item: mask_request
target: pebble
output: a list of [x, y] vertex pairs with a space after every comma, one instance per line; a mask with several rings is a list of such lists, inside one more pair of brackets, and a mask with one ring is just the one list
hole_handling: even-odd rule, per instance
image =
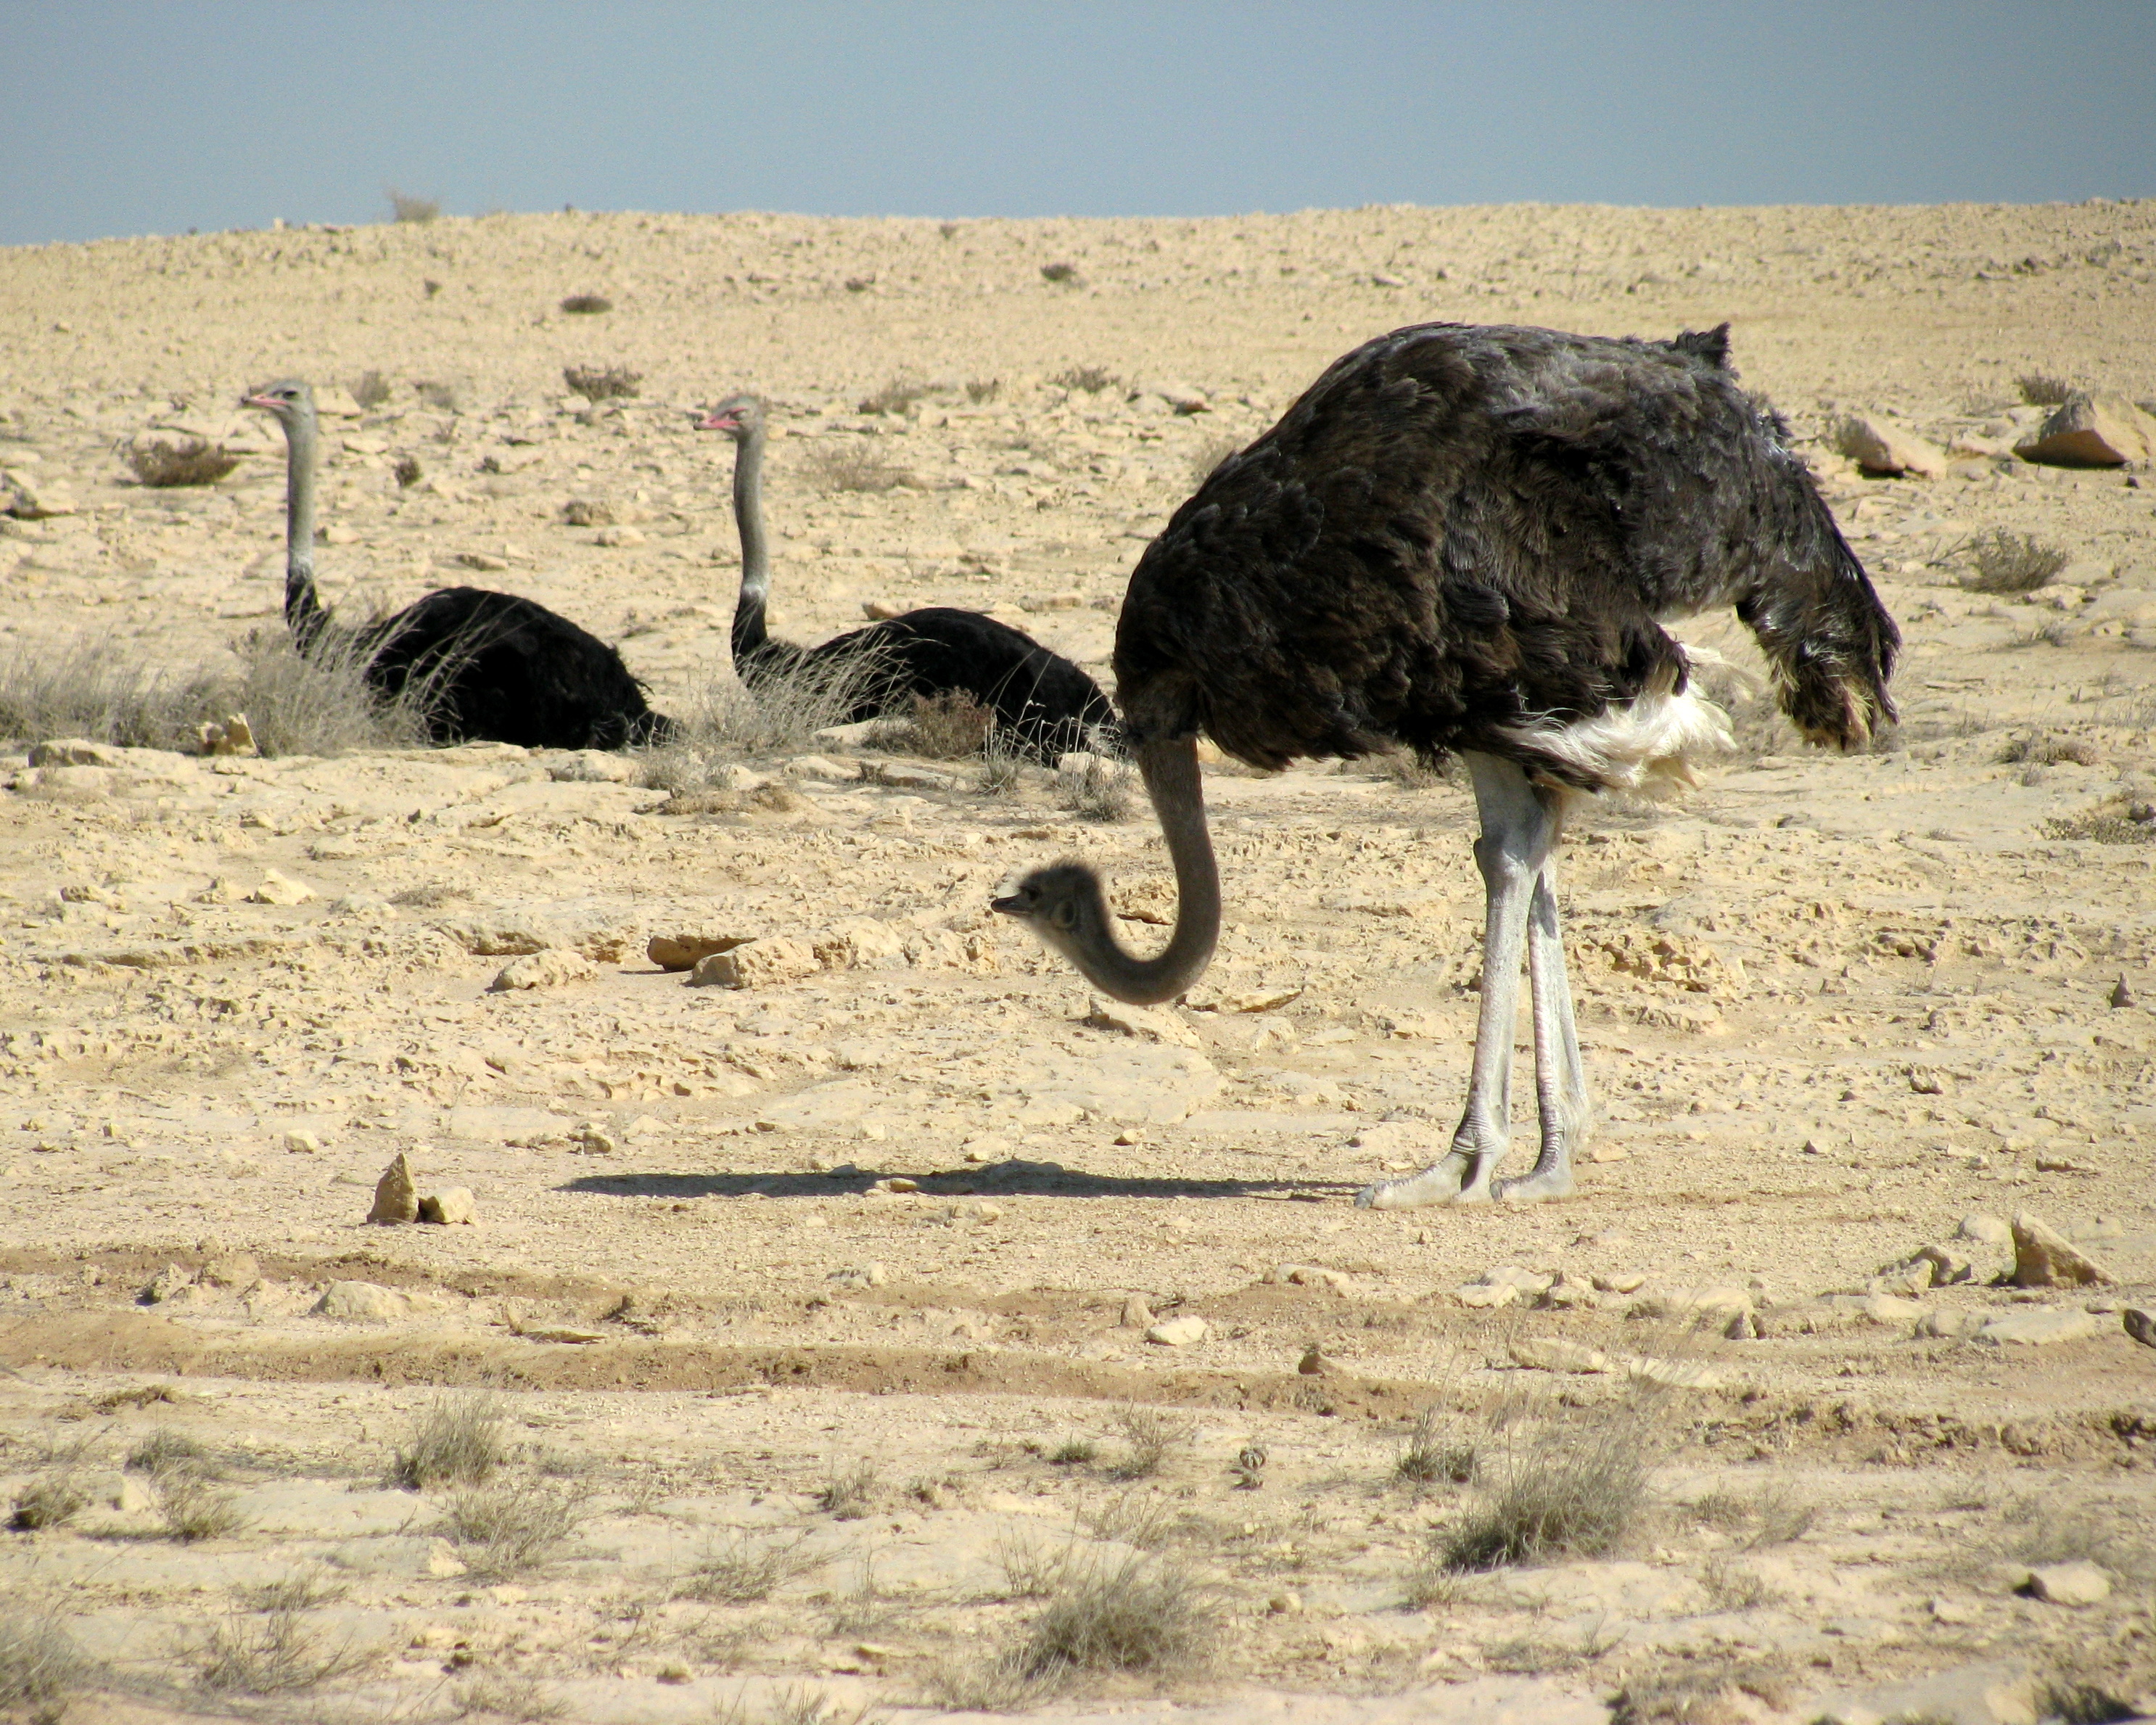
[[1933, 444], [1876, 416], [1857, 415], [1844, 420], [1838, 432], [1841, 450], [1867, 472], [1891, 475], [1912, 473], [1930, 478], [1944, 472], [1947, 463], [1943, 452]]
[[418, 1194], [407, 1155], [400, 1152], [382, 1174], [376, 1186], [372, 1204], [367, 1219], [369, 1223], [393, 1224], [417, 1221], [418, 1214]]
[[2030, 1568], [2019, 1589], [2046, 1603], [2076, 1607], [2099, 1603], [2109, 1596], [2112, 1589], [2109, 1576], [2102, 1567], [2086, 1560]]
[[2122, 1309], [2122, 1322], [2124, 1331], [2133, 1340], [2145, 1346], [2156, 1348], [2156, 1313], [2144, 1308], [2128, 1306]]
[[1532, 1271], [1515, 1265], [1492, 1268], [1457, 1290], [1456, 1297], [1460, 1303], [1472, 1309], [1491, 1309], [1510, 1304], [1524, 1295], [1537, 1297], [1554, 1283], [1555, 1276]]
[[1148, 1343], [1168, 1347], [1190, 1346], [1204, 1341], [1210, 1333], [1210, 1327], [1204, 1319], [1195, 1315], [1187, 1315], [1152, 1325], [1144, 1334]]
[[287, 1130], [283, 1135], [283, 1146], [287, 1153], [314, 1154], [320, 1153], [322, 1147], [320, 1139], [314, 1132], [300, 1129]]

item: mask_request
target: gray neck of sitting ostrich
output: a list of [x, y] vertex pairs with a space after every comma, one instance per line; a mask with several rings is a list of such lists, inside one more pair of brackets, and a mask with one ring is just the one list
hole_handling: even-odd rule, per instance
[[1178, 916], [1168, 943], [1156, 957], [1141, 959], [1116, 940], [1104, 900], [1099, 905], [1094, 936], [1066, 949], [1088, 981], [1119, 1000], [1135, 1004], [1152, 1004], [1173, 999], [1194, 985], [1204, 973], [1217, 944], [1222, 907], [1217, 865], [1210, 842], [1194, 735], [1142, 745], [1137, 752], [1137, 762], [1170, 854], [1178, 886]]
[[288, 446], [285, 608], [289, 619], [313, 611], [316, 603], [314, 589], [314, 547], [316, 522], [316, 471], [318, 451], [317, 424], [312, 414], [302, 412], [284, 424]]
[[765, 433], [760, 427], [752, 429], [738, 446], [733, 480], [733, 504], [741, 548], [741, 583], [732, 633], [733, 651], [737, 664], [763, 645], [767, 638], [766, 616], [770, 569], [761, 493]]

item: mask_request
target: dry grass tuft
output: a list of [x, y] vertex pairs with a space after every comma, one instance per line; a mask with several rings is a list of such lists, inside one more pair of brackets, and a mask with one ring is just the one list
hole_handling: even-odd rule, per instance
[[1070, 1438], [1061, 1441], [1046, 1455], [1045, 1459], [1051, 1466], [1065, 1466], [1091, 1465], [1097, 1457], [1097, 1445], [1089, 1439]]
[[2115, 1503], [2061, 1504], [2053, 1498], [2030, 1496], [2015, 1499], [2005, 1506], [1996, 1542], [2001, 1557], [2017, 1563], [2035, 1566], [2074, 1562], [2092, 1562], [2108, 1571], [2115, 1579], [2138, 1584], [2156, 1580], [2156, 1537], [2143, 1517]]
[[1138, 777], [1129, 763], [1089, 755], [1082, 762], [1057, 774], [1059, 797], [1062, 805], [1088, 821], [1116, 824], [1132, 819], [1136, 811]]
[[1450, 759], [1433, 767], [1411, 749], [1402, 749], [1376, 757], [1375, 769], [1400, 788], [1413, 791], [1428, 790], [1451, 782], [1455, 775]]
[[139, 482], [147, 487], [168, 488], [213, 485], [239, 465], [240, 457], [200, 438], [187, 438], [175, 443], [152, 440], [131, 445], [126, 459]]
[[34, 1725], [52, 1725], [67, 1712], [69, 1693], [89, 1676], [90, 1663], [55, 1614], [29, 1614], [16, 1608], [0, 1615], [0, 1711], [18, 1713]]
[[2156, 803], [2119, 798], [2076, 815], [2047, 819], [2044, 824], [2045, 835], [2054, 839], [2112, 844], [2156, 844]]
[[1073, 1568], [1028, 1632], [1020, 1666], [1027, 1677], [1052, 1682], [1082, 1673], [1188, 1671], [1205, 1663], [1218, 1628], [1218, 1613], [1194, 1578], [1180, 1566], [1133, 1555], [1116, 1562]]
[[34, 1478], [16, 1496], [8, 1525], [18, 1531], [32, 1532], [64, 1525], [86, 1507], [88, 1500], [69, 1473], [64, 1471]]
[[1087, 365], [1070, 367], [1052, 376], [1049, 380], [1051, 384], [1069, 390], [1095, 393], [1119, 384], [1121, 380], [1118, 375], [1101, 366]]
[[857, 438], [825, 439], [808, 454], [803, 465], [808, 477], [826, 492], [885, 493], [901, 486], [906, 480], [906, 471], [886, 460], [872, 445]]
[[566, 314], [576, 316], [595, 316], [610, 312], [613, 303], [604, 295], [594, 294], [578, 294], [565, 297], [559, 303], [560, 310]]
[[1996, 758], [2002, 764], [2056, 765], [2066, 762], [2089, 767], [2099, 764], [2102, 757], [2100, 750], [2086, 740], [2058, 737], [2049, 733], [2036, 732], [2011, 738], [2003, 745]]
[[1779, 1714], [1791, 1704], [1788, 1686], [1771, 1666], [1749, 1661], [1732, 1665], [1711, 1661], [1682, 1666], [1653, 1675], [1630, 1677], [1614, 1701], [1610, 1725], [1743, 1725], [1758, 1717], [1762, 1706]]
[[586, 1508], [582, 1492], [557, 1492], [534, 1480], [467, 1490], [453, 1495], [444, 1509], [447, 1532], [472, 1573], [484, 1579], [499, 1579], [540, 1564], [573, 1533], [585, 1517]]
[[933, 696], [914, 696], [911, 716], [897, 726], [893, 742], [927, 758], [958, 759], [978, 757], [987, 752], [994, 723], [994, 711], [965, 691], [950, 691]]
[[1079, 1510], [1076, 1521], [1095, 1539], [1122, 1543], [1143, 1550], [1157, 1550], [1168, 1543], [1175, 1529], [1177, 1517], [1173, 1502], [1155, 1492], [1125, 1491], [1094, 1508]]
[[424, 224], [436, 221], [442, 213], [439, 200], [408, 195], [391, 186], [384, 189], [394, 223]]
[[1394, 1476], [1418, 1487], [1445, 1482], [1463, 1485], [1474, 1478], [1477, 1464], [1476, 1445], [1458, 1429], [1458, 1422], [1432, 1405], [1418, 1414], [1394, 1465]]
[[968, 379], [963, 386], [969, 403], [978, 406], [984, 404], [997, 398], [1000, 393], [1001, 386], [999, 378]]
[[369, 410], [381, 406], [391, 398], [393, 388], [379, 370], [369, 368], [352, 386], [351, 392], [356, 403], [363, 409]]
[[536, 1680], [508, 1673], [487, 1672], [480, 1674], [453, 1688], [450, 1702], [459, 1718], [499, 1718], [530, 1725], [564, 1717], [567, 1704], [548, 1695]]
[[1082, 285], [1082, 278], [1077, 265], [1066, 261], [1057, 261], [1041, 265], [1040, 272], [1044, 280], [1050, 284], [1075, 285]]
[[2073, 385], [2067, 380], [2040, 372], [2032, 372], [2017, 376], [2015, 382], [2023, 402], [2029, 405], [2058, 406], [2066, 403], [2073, 393]]
[[1136, 1481], [1153, 1477], [1161, 1471], [1171, 1451], [1189, 1442], [1192, 1434], [1187, 1423], [1174, 1420], [1156, 1409], [1132, 1406], [1121, 1409], [1115, 1422], [1127, 1447], [1123, 1456], [1109, 1470], [1110, 1476], [1121, 1481]]
[[214, 1693], [265, 1696], [302, 1692], [361, 1669], [372, 1662], [371, 1656], [345, 1641], [330, 1645], [305, 1622], [300, 1609], [284, 1604], [255, 1617], [237, 1614], [212, 1628], [190, 1658], [203, 1686]]
[[880, 1476], [875, 1462], [864, 1457], [849, 1467], [834, 1466], [814, 1498], [817, 1508], [840, 1521], [864, 1519], [873, 1507]]
[[213, 1477], [189, 1467], [163, 1470], [154, 1476], [159, 1491], [161, 1512], [167, 1537], [185, 1544], [231, 1537], [248, 1526], [248, 1518], [239, 1507], [235, 1494], [220, 1486]]
[[1793, 1543], [1809, 1532], [1816, 1517], [1815, 1507], [1799, 1499], [1785, 1482], [1777, 1481], [1751, 1495], [1721, 1491], [1707, 1493], [1688, 1506], [1688, 1513], [1702, 1525], [1743, 1536], [1743, 1548], [1751, 1551]]
[[1440, 1556], [1445, 1568], [1457, 1571], [1484, 1570], [1568, 1555], [1601, 1557], [1617, 1548], [1635, 1527], [1648, 1504], [1651, 1475], [1661, 1449], [1652, 1399], [1584, 1414], [1573, 1409], [1509, 1434], [1494, 1455], [1482, 1455], [1476, 1471], [1483, 1485], [1479, 1497], [1440, 1538]]
[[1060, 1586], [1075, 1558], [1075, 1548], [1069, 1540], [1055, 1548], [1028, 1532], [999, 1525], [994, 1538], [992, 1557], [1005, 1578], [1005, 1598], [1014, 1599], [1049, 1597]]
[[740, 760], [798, 751], [812, 745], [819, 731], [847, 721], [886, 680], [886, 658], [871, 650], [758, 675], [752, 689], [722, 674], [708, 675], [672, 708], [676, 728], [669, 742], [640, 752], [645, 787], [681, 795], [725, 787], [721, 782], [726, 768]]
[[800, 1533], [790, 1540], [775, 1538], [757, 1541], [738, 1532], [731, 1532], [703, 1551], [690, 1576], [677, 1590], [678, 1596], [715, 1604], [744, 1604], [763, 1601], [779, 1588], [819, 1568], [825, 1560], [804, 1550], [808, 1536]]
[[865, 1705], [847, 1709], [831, 1699], [827, 1692], [796, 1685], [773, 1696], [760, 1707], [752, 1707], [742, 1693], [716, 1704], [706, 1717], [711, 1725], [869, 1725], [869, 1710]]
[[2048, 584], [2067, 565], [2067, 554], [2062, 550], [2041, 542], [2032, 536], [1995, 527], [1974, 539], [1965, 549], [1974, 567], [1961, 583], [1965, 590], [1985, 594], [2010, 595], [2027, 593]]
[[497, 1397], [484, 1393], [458, 1398], [439, 1398], [413, 1419], [409, 1444], [395, 1450], [388, 1477], [391, 1483], [411, 1491], [424, 1491], [439, 1484], [475, 1486], [485, 1484], [504, 1459], [501, 1431], [504, 1411]]
[[637, 396], [643, 374], [624, 365], [601, 367], [575, 365], [564, 367], [562, 374], [565, 384], [572, 392], [593, 402]]
[[189, 1471], [213, 1477], [215, 1471], [209, 1450], [194, 1439], [167, 1426], [159, 1426], [129, 1452], [125, 1463], [126, 1470], [154, 1475], [177, 1471]]
[[913, 404], [932, 395], [935, 387], [925, 382], [900, 378], [894, 378], [860, 402], [857, 409], [860, 413], [883, 415], [904, 415]]
[[415, 455], [407, 453], [396, 457], [392, 466], [392, 473], [401, 489], [408, 489], [417, 484], [424, 475], [423, 466]]

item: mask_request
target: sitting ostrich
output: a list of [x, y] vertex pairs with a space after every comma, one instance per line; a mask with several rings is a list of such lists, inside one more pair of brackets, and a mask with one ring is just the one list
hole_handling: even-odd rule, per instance
[[[429, 593], [401, 612], [353, 634], [369, 685], [393, 696], [418, 680], [431, 695], [424, 717], [432, 742], [491, 740], [536, 747], [610, 749], [665, 740], [672, 722], [649, 709], [643, 685], [627, 669], [617, 651], [560, 615], [521, 596], [459, 586]], [[332, 623], [316, 592], [313, 567], [318, 422], [312, 391], [305, 382], [283, 379], [243, 398], [241, 404], [270, 413], [283, 428], [288, 447], [286, 578], [284, 608], [288, 627], [300, 653], [311, 655]]]
[[771, 567], [761, 501], [761, 480], [767, 434], [767, 408], [760, 398], [739, 393], [721, 403], [699, 422], [699, 429], [723, 431], [737, 444], [732, 499], [742, 550], [742, 577], [731, 639], [736, 671], [752, 690], [761, 679], [805, 668], [830, 666], [855, 655], [873, 655], [875, 670], [844, 716], [846, 722], [875, 716], [901, 696], [963, 692], [993, 711], [995, 726], [1030, 757], [1050, 765], [1070, 751], [1114, 746], [1118, 735], [1113, 710], [1098, 685], [1084, 670], [1019, 631], [979, 613], [942, 607], [917, 609], [805, 649], [769, 639], [765, 623]]
[[[1162, 826], [1178, 882], [1178, 916], [1164, 950], [1142, 959], [1119, 944], [1095, 871], [1075, 861], [1035, 870], [993, 907], [1024, 920], [1103, 991], [1132, 1004], [1170, 1000], [1203, 975], [1215, 946], [1222, 905], [1195, 752], [1200, 731], [1241, 761], [1272, 769], [1301, 756], [1351, 757], [1404, 744], [1430, 762], [1457, 752], [1471, 775], [1481, 828], [1474, 851], [1487, 895], [1480, 1014], [1466, 1111], [1445, 1155], [1421, 1173], [1365, 1189], [1357, 1203], [1378, 1207], [1565, 1196], [1590, 1116], [1558, 927], [1553, 854], [1568, 804], [1583, 793], [1691, 784], [1697, 757], [1728, 746], [1726, 716], [1691, 685], [1688, 655], [1664, 621], [1730, 604], [1764, 649], [1783, 710], [1810, 741], [1851, 749], [1895, 716], [1887, 689], [1899, 635], [1774, 413], [1746, 396], [1727, 364], [1727, 326], [1666, 343], [1585, 337], [1532, 327], [1413, 326], [1369, 342], [1335, 362], [1265, 434], [1214, 472], [1142, 555], [1127, 588], [1114, 656], [1126, 730]], [[1509, 1142], [1511, 1070], [1522, 945], [1532, 990], [1541, 1154], [1523, 1178], [1492, 1182]]]

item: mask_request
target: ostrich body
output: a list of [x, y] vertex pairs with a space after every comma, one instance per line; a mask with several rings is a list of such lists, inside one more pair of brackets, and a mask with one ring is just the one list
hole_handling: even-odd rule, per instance
[[[1568, 803], [1601, 788], [1662, 789], [1694, 782], [1694, 758], [1729, 745], [1725, 716], [1690, 686], [1687, 655], [1663, 622], [1729, 604], [1764, 649], [1783, 710], [1811, 742], [1852, 748], [1894, 715], [1886, 687], [1899, 635], [1774, 415], [1743, 393], [1727, 363], [1727, 327], [1666, 343], [1584, 337], [1534, 328], [1424, 325], [1375, 339], [1333, 364], [1270, 430], [1212, 475], [1144, 552], [1128, 584], [1114, 657], [1125, 723], [1176, 870], [1180, 904], [1167, 947], [1148, 959], [1121, 947], [1093, 870], [1070, 861], [1033, 873], [994, 908], [1023, 918], [1104, 992], [1140, 1004], [1173, 999], [1202, 975], [1214, 950], [1222, 905], [1194, 750], [1198, 732], [1259, 768], [1407, 746], [1429, 761], [1458, 752], [1471, 776], [1481, 830], [1473, 850], [1486, 892], [1481, 1008], [1466, 1111], [1446, 1154], [1422, 1173], [1364, 1189], [1365, 1207], [1563, 1196], [1590, 1117], [1558, 921], [1554, 853]], [[1492, 1182], [1509, 1142], [1512, 1057], [1522, 949], [1531, 985], [1541, 1153], [1524, 1178]]]
[[979, 613], [942, 607], [917, 609], [805, 649], [770, 639], [766, 624], [771, 566], [762, 506], [761, 479], [767, 433], [766, 406], [753, 395], [737, 395], [719, 404], [698, 424], [727, 434], [737, 445], [732, 498], [742, 549], [742, 579], [731, 634], [736, 671], [751, 689], [762, 678], [871, 655], [876, 670], [844, 716], [849, 722], [875, 716], [901, 696], [964, 692], [993, 711], [995, 726], [1034, 758], [1052, 765], [1063, 752], [1111, 743], [1117, 735], [1114, 711], [1097, 684], [1081, 668], [1016, 629]]
[[[642, 685], [626, 668], [618, 651], [544, 606], [517, 595], [460, 586], [432, 591], [401, 612], [353, 633], [370, 685], [393, 697], [417, 681], [431, 695], [425, 716], [429, 738], [439, 743], [488, 739], [533, 747], [610, 749], [665, 740], [671, 722], [649, 710]], [[316, 591], [313, 567], [318, 425], [311, 388], [303, 382], [285, 379], [243, 398], [243, 404], [272, 413], [285, 431], [288, 449], [286, 573], [284, 611], [288, 628], [301, 654], [313, 654], [333, 624]]]

